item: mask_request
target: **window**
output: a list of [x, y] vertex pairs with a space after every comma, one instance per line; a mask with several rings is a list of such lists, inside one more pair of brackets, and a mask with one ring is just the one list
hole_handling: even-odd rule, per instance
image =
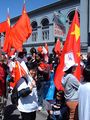
[[38, 26], [36, 21], [34, 21], [31, 23], [32, 27], [32, 41], [35, 41], [33, 42], [37, 41], [38, 34], [37, 31], [37, 26]]
[[[75, 13], [75, 11], [71, 11], [68, 16], [69, 24], [71, 24]], [[79, 21], [80, 19], [80, 15], [78, 11]]]
[[43, 30], [42, 33], [43, 40], [49, 40], [49, 30]]
[[32, 32], [32, 41], [35, 41], [33, 42], [37, 41], [37, 32]]
[[49, 40], [49, 20], [46, 18], [41, 21], [42, 27], [42, 39], [45, 40]]

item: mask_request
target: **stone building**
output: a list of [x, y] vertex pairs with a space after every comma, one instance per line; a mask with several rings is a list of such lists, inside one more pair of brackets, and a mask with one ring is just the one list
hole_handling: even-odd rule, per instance
[[[32, 34], [24, 44], [24, 47], [27, 49], [28, 53], [30, 49], [33, 45], [36, 48], [41, 45], [45, 45], [45, 43], [47, 43], [49, 47], [49, 51], [51, 52], [55, 44], [55, 40], [59, 37], [62, 43], [64, 42], [67, 35], [68, 30], [73, 18], [75, 9], [77, 9], [79, 14], [80, 19], [81, 41], [81, 48], [82, 52], [86, 52], [88, 47], [88, 34], [90, 30], [89, 28], [90, 24], [88, 24], [90, 20], [88, 16], [89, 16], [88, 14], [90, 13], [88, 8], [89, 4], [88, 3], [90, 0], [60, 0], [56, 2], [40, 8], [36, 9], [27, 13], [30, 18], [31, 23], [33, 30]], [[55, 20], [55, 15], [59, 16], [60, 27], [56, 26], [55, 27], [55, 23], [54, 18]], [[20, 16], [18, 16], [16, 17], [11, 19], [11, 23], [12, 25], [16, 23]]]

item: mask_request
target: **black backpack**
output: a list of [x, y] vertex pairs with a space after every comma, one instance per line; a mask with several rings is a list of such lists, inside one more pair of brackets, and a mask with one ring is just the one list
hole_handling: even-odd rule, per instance
[[[13, 88], [11, 96], [11, 100], [12, 104], [17, 106], [18, 104], [19, 95], [18, 94], [17, 85]], [[25, 77], [22, 77], [25, 81], [28, 85], [28, 82], [26, 78]]]
[[16, 85], [12, 91], [11, 98], [12, 105], [13, 104], [17, 106], [18, 104], [18, 97], [19, 99], [18, 94], [17, 86]]

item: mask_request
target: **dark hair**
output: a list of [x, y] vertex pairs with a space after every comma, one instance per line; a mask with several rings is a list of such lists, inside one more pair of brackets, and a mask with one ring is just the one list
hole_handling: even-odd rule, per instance
[[27, 62], [26, 65], [29, 70], [33, 69], [37, 69], [37, 64], [34, 60], [34, 62], [30, 61], [32, 62]]
[[56, 101], [57, 99], [57, 95], [59, 97], [60, 95], [61, 101], [63, 104], [65, 102], [64, 91], [60, 90], [61, 91], [57, 91], [56, 94]]
[[23, 48], [23, 52], [25, 56], [27, 55], [27, 51], [26, 48]]
[[71, 67], [66, 71], [64, 72], [67, 74], [72, 73], [72, 70], [73, 66]]
[[38, 52], [36, 50], [33, 46], [30, 50], [30, 52], [31, 54], [36, 53]]
[[87, 65], [84, 69], [83, 71], [84, 81], [89, 82], [90, 82], [90, 65]]
[[19, 58], [23, 59], [24, 55], [24, 54], [23, 50], [22, 52], [19, 52], [18, 55]]

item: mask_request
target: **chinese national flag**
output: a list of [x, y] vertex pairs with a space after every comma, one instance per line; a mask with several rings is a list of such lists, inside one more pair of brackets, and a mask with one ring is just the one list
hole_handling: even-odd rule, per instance
[[56, 42], [54, 50], [56, 54], [60, 55], [61, 53], [61, 44], [59, 38]]
[[12, 83], [11, 84], [12, 87], [14, 87], [20, 79], [21, 77], [26, 75], [26, 71], [24, 69], [17, 60], [15, 63], [15, 68], [13, 68], [12, 75], [14, 79], [14, 82]]
[[64, 64], [65, 59], [65, 55], [70, 53], [71, 52], [73, 53], [74, 59], [77, 64], [78, 62], [78, 67], [76, 69], [75, 75], [78, 79], [79, 81], [80, 79], [80, 73], [81, 75], [80, 70], [80, 26], [79, 22], [78, 13], [79, 12], [75, 11], [75, 14], [71, 25], [68, 32], [65, 43], [62, 53], [61, 57], [60, 58], [60, 63], [57, 67], [54, 80], [56, 88], [59, 90], [63, 90], [62, 83], [61, 85], [61, 80], [64, 74], [63, 70], [65, 63]]
[[30, 23], [30, 19], [27, 14], [25, 8], [25, 7], [24, 5], [21, 17], [19, 19], [13, 27], [11, 27], [8, 33], [5, 37], [4, 47], [3, 50], [9, 54], [10, 54], [10, 50], [11, 48], [15, 48], [16, 51], [21, 51], [22, 50], [22, 46], [23, 44], [28, 38], [31, 34], [32, 32], [32, 28]]

